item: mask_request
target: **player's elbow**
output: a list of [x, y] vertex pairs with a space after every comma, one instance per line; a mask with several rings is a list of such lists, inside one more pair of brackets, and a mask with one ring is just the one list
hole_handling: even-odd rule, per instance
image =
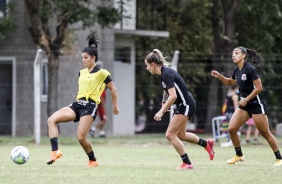
[[228, 80], [228, 85], [230, 86], [234, 86], [236, 82], [231, 80]]
[[258, 91], [258, 92], [262, 92], [263, 91], [263, 87], [261, 86], [257, 86], [259, 87], [256, 87]]

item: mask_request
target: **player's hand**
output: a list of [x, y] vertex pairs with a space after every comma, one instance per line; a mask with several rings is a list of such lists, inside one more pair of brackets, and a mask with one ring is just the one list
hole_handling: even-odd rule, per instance
[[113, 111], [114, 115], [115, 115], [119, 114], [119, 110], [118, 107], [114, 107]]
[[214, 70], [212, 70], [211, 73], [212, 76], [216, 78], [217, 78], [221, 75], [220, 74], [218, 71]]
[[246, 98], [242, 98], [238, 103], [238, 107], [239, 106], [245, 107], [248, 101]]
[[161, 121], [161, 119], [163, 115], [163, 113], [159, 111], [159, 112], [155, 114], [154, 119], [157, 121]]

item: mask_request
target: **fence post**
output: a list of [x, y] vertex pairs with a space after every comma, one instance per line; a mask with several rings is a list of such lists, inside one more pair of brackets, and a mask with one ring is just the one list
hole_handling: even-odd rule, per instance
[[40, 132], [41, 125], [40, 127], [41, 121], [41, 86], [40, 82], [41, 64], [41, 56], [42, 50], [40, 49], [38, 49], [36, 55], [33, 66], [34, 68], [34, 132], [35, 142], [36, 144], [40, 144], [40, 138], [41, 130]]

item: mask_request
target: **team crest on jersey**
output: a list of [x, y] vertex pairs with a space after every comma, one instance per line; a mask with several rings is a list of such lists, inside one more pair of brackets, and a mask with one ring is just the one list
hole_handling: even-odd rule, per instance
[[162, 84], [163, 88], [166, 88], [166, 86], [164, 82], [162, 80]]
[[246, 74], [242, 74], [241, 79], [242, 80], [244, 81], [247, 80]]

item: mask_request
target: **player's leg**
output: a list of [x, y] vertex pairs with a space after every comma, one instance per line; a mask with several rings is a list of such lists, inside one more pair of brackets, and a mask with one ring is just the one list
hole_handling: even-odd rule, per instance
[[247, 125], [248, 127], [246, 133], [246, 140], [245, 140], [248, 145], [250, 142], [250, 138], [252, 130], [252, 125]]
[[97, 123], [96, 128], [100, 130], [99, 135], [100, 138], [105, 138], [106, 136], [104, 128], [106, 123], [106, 114], [104, 106], [101, 106], [98, 112], [98, 113], [100, 120], [98, 124]]
[[182, 131], [185, 126], [186, 128], [187, 120], [188, 122], [188, 117], [181, 114], [175, 114], [170, 122], [166, 132], [166, 137], [171, 143], [182, 159], [183, 163], [178, 169], [189, 169], [193, 168], [191, 161], [190, 161], [186, 152], [185, 149], [183, 142], [179, 139], [177, 135], [179, 131]]
[[48, 121], [48, 130], [49, 136], [50, 138], [54, 137], [58, 137], [58, 131], [57, 124], [65, 122], [67, 122], [75, 120], [76, 116], [75, 112], [69, 107], [65, 107], [57, 111], [52, 115], [48, 118], [47, 123]]
[[195, 134], [190, 132], [186, 132], [186, 123], [181, 129], [178, 133], [177, 135], [180, 140], [185, 141], [191, 143], [197, 144], [205, 148], [205, 149], [208, 153], [211, 161], [214, 157], [214, 152], [213, 148], [214, 142], [212, 139], [209, 139], [205, 140], [199, 137]]
[[75, 120], [76, 116], [75, 112], [69, 107], [65, 107], [57, 111], [52, 115], [48, 118], [48, 131], [52, 149], [50, 156], [50, 158], [47, 162], [48, 166], [49, 165], [53, 163], [59, 158], [62, 156], [62, 152], [58, 150], [58, 131], [57, 124], [64, 122], [68, 122], [74, 120]]
[[90, 167], [94, 167], [98, 166], [98, 164], [95, 157], [94, 152], [93, 152], [91, 143], [87, 140], [87, 136], [89, 131], [91, 127], [91, 125], [93, 121], [93, 117], [90, 115], [85, 115], [81, 117], [80, 118], [80, 119], [77, 130], [77, 138], [80, 144], [84, 150], [86, 154], [87, 154], [89, 159], [88, 166]]
[[237, 108], [234, 113], [230, 121], [228, 129], [230, 136], [231, 139], [235, 149], [236, 155], [232, 159], [228, 160], [227, 161], [228, 164], [233, 164], [236, 162], [245, 160], [241, 149], [240, 143], [240, 139], [238, 133], [237, 133], [240, 128], [250, 117], [250, 116], [247, 111]]
[[254, 124], [254, 130], [255, 128], [254, 132], [253, 143], [255, 144], [259, 144], [258, 135], [259, 137], [259, 131]]
[[250, 116], [247, 111], [243, 110], [239, 108], [237, 108], [232, 117], [229, 124], [228, 131], [229, 133], [234, 146], [235, 147], [240, 147], [240, 139], [238, 133], [237, 133], [240, 128], [250, 117]]
[[276, 139], [270, 131], [269, 128], [269, 124], [267, 115], [259, 114], [254, 114], [252, 115], [256, 126], [262, 136], [265, 138], [272, 149], [276, 157], [276, 161], [274, 165], [275, 166], [282, 166], [282, 158], [280, 152], [278, 148], [278, 145]]

